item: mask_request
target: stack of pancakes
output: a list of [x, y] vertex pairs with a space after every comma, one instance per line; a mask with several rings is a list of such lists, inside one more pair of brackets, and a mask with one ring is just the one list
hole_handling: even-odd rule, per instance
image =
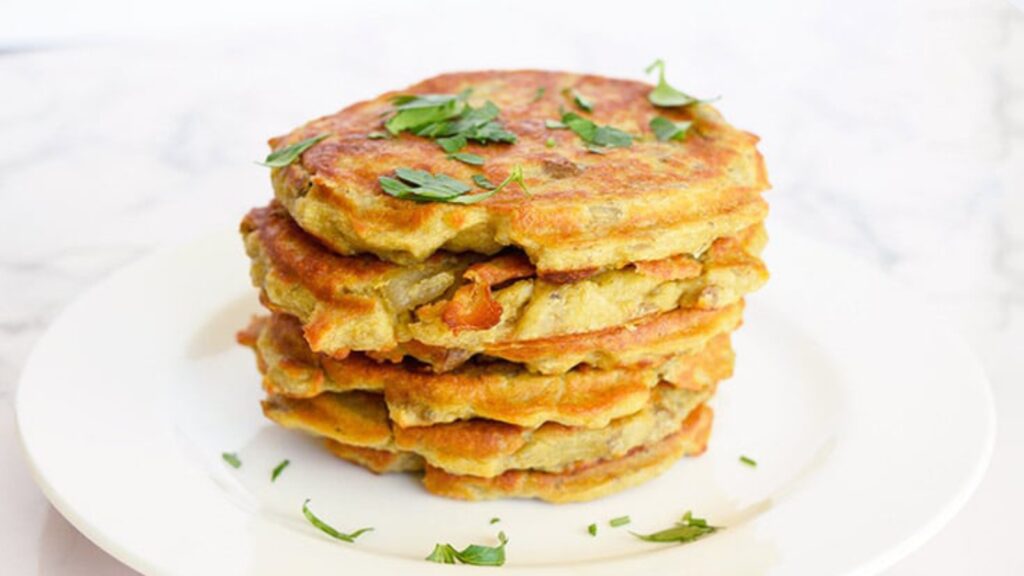
[[[745, 295], [764, 284], [768, 274], [758, 255], [765, 243], [766, 179], [754, 136], [734, 129], [708, 103], [661, 110], [646, 100], [651, 87], [643, 83], [561, 73], [526, 71], [447, 74], [318, 119], [270, 143], [275, 150], [318, 135], [322, 138], [289, 165], [272, 170], [276, 200], [247, 214], [241, 227], [254, 281], [271, 315], [255, 319], [238, 337], [255, 350], [265, 389], [264, 413], [278, 424], [324, 438], [331, 453], [377, 472], [421, 471], [428, 491], [455, 498], [533, 497], [556, 502], [591, 499], [638, 484], [706, 446], [713, 415], [705, 403], [734, 367], [730, 335], [741, 323]], [[471, 88], [470, 103], [495, 102], [503, 126], [517, 136], [515, 144], [471, 144], [467, 150], [486, 159], [483, 167], [454, 162], [430, 139], [405, 133], [389, 138], [375, 138], [399, 94], [456, 94]], [[509, 186], [478, 204], [421, 202], [385, 195], [377, 179], [403, 166], [471, 182], [476, 174], [498, 183], [519, 167], [526, 187]], [[585, 94], [593, 109], [588, 118], [634, 135], [631, 147], [589, 150], [572, 131], [550, 128], [570, 102], [565, 94]], [[647, 126], [653, 116], [694, 123], [685, 140], [658, 141]]]

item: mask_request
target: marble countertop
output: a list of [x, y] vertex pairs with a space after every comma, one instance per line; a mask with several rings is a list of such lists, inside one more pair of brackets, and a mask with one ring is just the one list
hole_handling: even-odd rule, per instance
[[491, 25], [484, 37], [423, 33], [431, 19], [443, 18], [451, 30], [474, 26], [476, 16], [446, 1], [421, 14], [415, 4], [338, 7], [329, 17], [130, 35], [0, 50], [0, 397], [0, 572], [7, 574], [132, 574], [89, 542], [55, 512], [36, 488], [17, 445], [13, 399], [19, 372], [34, 342], [64, 305], [109, 272], [160, 247], [219, 228], [233, 228], [245, 210], [270, 198], [268, 175], [251, 161], [264, 156], [266, 139], [314, 116], [443, 70], [491, 67], [561, 68], [640, 78], [643, 66], [658, 55], [668, 61], [673, 82], [699, 95], [724, 95], [719, 106], [733, 123], [760, 134], [773, 185], [771, 227], [789, 227], [873, 262], [938, 306], [977, 350], [992, 381], [1000, 420], [995, 458], [975, 498], [937, 537], [891, 570], [890, 574], [1024, 574], [1018, 517], [1024, 516], [1024, 219], [1024, 14], [1000, 0], [975, 1], [819, 3], [806, 1], [723, 3], [667, 9], [640, 0], [626, 14], [595, 3], [496, 2], [488, 6]]

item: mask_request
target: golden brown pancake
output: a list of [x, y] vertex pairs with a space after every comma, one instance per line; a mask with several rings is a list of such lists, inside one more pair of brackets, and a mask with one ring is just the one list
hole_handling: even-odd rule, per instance
[[601, 272], [566, 283], [542, 280], [521, 253], [507, 252], [489, 259], [469, 254], [436, 253], [426, 261], [403, 267], [368, 256], [337, 256], [299, 229], [279, 205], [251, 211], [241, 225], [247, 251], [252, 259], [252, 277], [269, 308], [291, 314], [302, 320], [305, 336], [313, 350], [343, 358], [350, 350], [373, 351], [380, 358], [399, 359], [407, 353], [431, 364], [439, 371], [452, 368], [477, 353], [487, 353], [520, 343], [593, 332], [633, 322], [680, 307], [703, 310], [726, 307], [763, 284], [768, 274], [758, 256], [766, 238], [762, 226], [751, 227], [732, 237], [716, 239], [700, 257], [676, 256], [661, 260], [636, 262], [625, 268]]
[[660, 382], [692, 390], [700, 390], [731, 376], [734, 356], [728, 333], [715, 336], [704, 347], [689, 354], [672, 356], [655, 365], [602, 371], [584, 367], [559, 375], [534, 374], [508, 362], [470, 362], [451, 372], [436, 374], [415, 360], [397, 364], [377, 362], [357, 352], [342, 360], [312, 352], [302, 337], [301, 327], [294, 318], [281, 314], [256, 319], [241, 339], [256, 351], [267, 394], [297, 398], [309, 398], [326, 392], [370, 391], [384, 393], [391, 420], [403, 427], [420, 426], [473, 418], [483, 418], [533, 428], [549, 421], [574, 426], [597, 428], [606, 426], [610, 420], [638, 411], [649, 401], [651, 388]]
[[699, 455], [705, 450], [710, 433], [713, 414], [710, 408], [702, 404], [691, 412], [680, 430], [656, 442], [635, 448], [620, 457], [578, 463], [561, 472], [545, 472], [529, 470], [511, 470], [491, 478], [451, 474], [433, 466], [425, 466], [422, 458], [414, 454], [403, 452], [391, 452], [360, 447], [327, 440], [326, 445], [333, 454], [377, 473], [418, 471], [425, 469], [423, 484], [430, 492], [447, 497], [468, 500], [503, 498], [535, 498], [556, 503], [575, 502], [591, 500], [635, 486], [660, 474], [682, 457]]
[[[760, 194], [769, 186], [755, 136], [731, 127], [711, 105], [704, 103], [675, 109], [655, 108], [646, 98], [652, 87], [642, 82], [546, 71], [483, 71], [442, 75], [325, 116], [270, 142], [274, 150], [325, 133], [328, 137], [305, 152], [296, 163], [272, 171], [275, 194], [301, 226], [340, 254], [371, 253], [402, 264], [421, 262], [440, 250], [493, 254], [507, 246], [519, 246], [542, 273], [623, 267], [638, 260], [656, 260], [679, 254], [700, 254], [715, 238], [732, 235], [764, 219], [768, 208]], [[367, 135], [381, 130], [396, 96], [408, 94], [453, 94], [471, 88], [470, 105], [479, 106], [492, 100], [500, 109], [499, 121], [519, 138], [515, 144], [470, 145], [465, 151], [485, 157], [484, 167], [469, 166], [449, 159], [433, 140], [404, 133], [391, 139], [369, 139]], [[522, 166], [529, 194], [513, 186], [478, 204], [418, 203], [389, 196], [382, 191], [377, 178], [404, 167], [445, 174], [467, 183], [478, 173], [498, 183], [516, 166]], [[560, 109], [574, 107], [565, 90], [573, 88], [593, 103], [593, 112], [585, 115], [599, 125], [609, 125], [636, 136], [631, 147], [605, 149], [603, 154], [591, 153], [573, 131], [547, 129], [545, 121], [560, 118]], [[655, 115], [695, 124], [685, 141], [658, 142], [648, 123]], [[539, 88], [546, 89], [541, 98], [535, 98]]]
[[513, 469], [531, 469], [555, 472], [561, 471], [577, 462], [620, 456], [639, 446], [659, 441], [679, 430], [686, 415], [713, 394], [713, 387], [696, 392], [662, 384], [654, 389], [649, 403], [636, 413], [611, 421], [607, 427], [597, 429], [573, 427], [550, 423], [532, 429], [488, 420], [468, 420], [436, 425], [404, 428], [390, 422], [383, 395], [365, 392], [325, 393], [307, 400], [272, 396], [263, 402], [264, 415], [281, 425], [354, 446], [392, 452], [409, 452], [419, 455], [429, 464], [455, 474], [492, 477]]

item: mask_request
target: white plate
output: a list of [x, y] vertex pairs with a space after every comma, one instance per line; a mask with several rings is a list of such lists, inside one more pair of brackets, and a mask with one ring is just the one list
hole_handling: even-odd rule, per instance
[[[509, 535], [507, 572], [635, 575], [640, 569], [695, 574], [868, 574], [884, 569], [935, 533], [964, 503], [981, 478], [994, 441], [994, 415], [987, 381], [972, 353], [915, 302], [915, 298], [871, 268], [778, 230], [767, 251], [773, 278], [767, 289], [749, 298], [746, 323], [736, 339], [738, 365], [735, 377], [720, 387], [710, 448], [703, 457], [682, 461], [657, 480], [598, 502], [557, 506], [528, 501], [458, 502], [430, 496], [411, 475], [376, 476], [329, 456], [315, 440], [271, 426], [259, 413], [260, 385], [251, 352], [234, 344], [233, 335], [258, 308], [239, 239], [227, 234], [148, 258], [118, 273], [70, 306], [40, 341], [24, 371], [17, 401], [21, 438], [38, 481], [54, 505], [83, 533], [116, 557], [143, 573], [193, 575], [352, 573], [452, 574], [473, 568], [423, 562], [436, 542], [492, 544], [499, 528]], [[687, 509], [729, 529], [687, 546], [645, 543], [606, 525], [609, 518], [630, 514], [633, 530], [645, 532], [667, 527]], [[376, 527], [352, 545], [331, 540], [307, 524], [299, 511], [308, 497], [315, 512], [341, 530]], [[238, 471], [223, 464], [220, 454], [237, 451], [244, 464]], [[292, 462], [275, 484], [270, 482], [270, 470], [285, 457]], [[756, 458], [756, 469], [738, 463], [740, 454]], [[585, 530], [592, 521], [602, 526], [596, 539]]]

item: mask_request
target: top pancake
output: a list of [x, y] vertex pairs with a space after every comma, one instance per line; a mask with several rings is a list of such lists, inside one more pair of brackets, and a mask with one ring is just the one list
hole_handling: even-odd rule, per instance
[[[271, 172], [276, 195], [301, 226], [341, 255], [369, 252], [402, 265], [423, 261], [437, 251], [495, 253], [505, 246], [521, 246], [541, 274], [578, 270], [620, 268], [630, 262], [699, 253], [716, 238], [731, 235], [764, 219], [768, 208], [759, 194], [769, 186], [755, 136], [731, 127], [708, 103], [670, 109], [653, 107], [646, 98], [652, 86], [641, 82], [546, 71], [484, 71], [441, 75], [397, 92], [390, 92], [309, 123], [270, 144], [276, 149], [325, 133], [327, 138], [305, 151], [295, 163]], [[368, 139], [367, 134], [379, 131], [393, 108], [392, 99], [402, 94], [455, 94], [471, 88], [470, 105], [477, 107], [490, 100], [500, 108], [499, 121], [519, 138], [515, 144], [470, 144], [464, 151], [485, 157], [485, 166], [474, 167], [449, 159], [434, 140], [405, 133], [391, 139]], [[445, 174], [469, 184], [476, 173], [498, 183], [517, 165], [522, 167], [529, 195], [513, 185], [477, 204], [418, 203], [389, 196], [381, 190], [378, 178], [404, 167]], [[604, 149], [602, 154], [589, 152], [573, 131], [546, 128], [545, 120], [559, 120], [561, 108], [576, 110], [564, 90], [572, 88], [592, 102], [593, 113], [578, 112], [599, 125], [609, 125], [634, 135], [632, 147]], [[684, 141], [658, 142], [647, 125], [654, 116], [695, 123]], [[556, 146], [544, 145], [550, 137]]]

